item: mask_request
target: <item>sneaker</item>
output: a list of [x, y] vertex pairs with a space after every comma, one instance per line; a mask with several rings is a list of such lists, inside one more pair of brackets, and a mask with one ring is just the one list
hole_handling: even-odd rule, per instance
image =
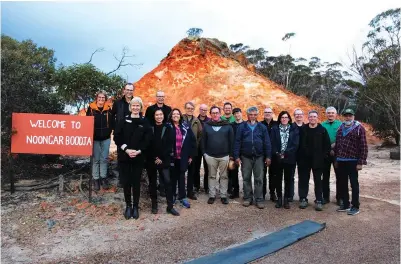
[[341, 206], [340, 204], [340, 207], [335, 211], [340, 212], [348, 212], [346, 211], [351, 209], [349, 207], [345, 207], [343, 203]]
[[215, 201], [215, 197], [210, 197], [207, 202], [209, 204], [213, 204]]
[[249, 200], [245, 200], [244, 202], [243, 200], [243, 206], [245, 207], [249, 207], [252, 203], [253, 202]]
[[315, 210], [318, 211], [322, 211], [323, 209], [323, 205], [321, 201], [317, 201], [316, 205], [315, 206]]
[[222, 197], [221, 200], [222, 203], [225, 204], [229, 204], [229, 200], [225, 197]]
[[177, 212], [175, 208], [170, 208], [172, 209], [167, 208], [166, 212], [175, 216], [179, 216], [180, 215], [178, 211]]
[[306, 199], [304, 198], [302, 199], [301, 200], [299, 208], [301, 209], [304, 209], [308, 207], [308, 203]]
[[358, 214], [359, 214], [360, 210], [359, 212], [359, 208], [353, 207], [352, 207], [347, 211], [347, 215], [353, 215], [351, 216]]
[[262, 202], [257, 202], [256, 205], [257, 208], [260, 209], [264, 209], [265, 207], [264, 203]]
[[193, 193], [189, 195], [188, 194], [188, 198], [192, 200], [197, 200], [197, 198], [195, 194]]
[[109, 182], [108, 182], [107, 178], [103, 178], [102, 180], [101, 178], [101, 182], [102, 188], [106, 190], [110, 188], [109, 186]]
[[180, 200], [181, 206], [182, 206], [188, 209], [189, 207], [190, 209], [190, 204], [188, 200], [185, 198]]

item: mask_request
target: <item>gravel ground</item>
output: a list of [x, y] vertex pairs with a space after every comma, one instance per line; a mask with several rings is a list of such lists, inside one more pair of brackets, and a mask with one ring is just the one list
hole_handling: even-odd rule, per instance
[[[178, 263], [212, 253], [230, 246], [252, 240], [261, 236], [307, 219], [326, 224], [326, 228], [320, 232], [266, 257], [258, 260], [253, 263], [400, 263], [400, 216], [399, 195], [400, 191], [399, 168], [399, 161], [389, 161], [384, 150], [371, 149], [371, 165], [366, 167], [360, 177], [361, 191], [361, 214], [352, 217], [335, 211], [337, 206], [332, 203], [325, 206], [325, 211], [317, 212], [311, 206], [304, 210], [298, 209], [298, 202], [294, 202], [291, 209], [275, 209], [273, 203], [267, 201], [265, 210], [260, 210], [253, 206], [245, 208], [240, 204], [241, 199], [232, 200], [229, 205], [222, 205], [218, 199], [212, 206], [206, 203], [208, 197], [204, 194], [200, 195], [198, 201], [192, 201], [190, 209], [180, 209], [181, 217], [175, 217], [165, 214], [165, 201], [161, 202], [158, 215], [150, 215], [149, 200], [141, 205], [141, 218], [137, 220], [124, 220], [121, 214], [123, 207], [121, 192], [100, 194], [98, 198], [100, 201], [97, 206], [88, 204], [72, 195], [60, 198], [48, 193], [25, 194], [21, 197], [12, 197], [2, 194], [2, 263]], [[50, 230], [46, 224], [47, 219], [56, 219], [56, 224]], [[308, 197], [313, 201], [313, 191]], [[313, 190], [312, 182], [309, 190]]]

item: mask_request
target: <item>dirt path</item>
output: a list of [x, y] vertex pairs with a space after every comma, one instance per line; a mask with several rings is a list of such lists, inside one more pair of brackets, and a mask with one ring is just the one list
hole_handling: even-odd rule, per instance
[[[244, 208], [240, 203], [240, 199], [232, 200], [228, 206], [223, 205], [218, 201], [213, 205], [207, 205], [207, 195], [201, 194], [198, 201], [193, 201], [190, 209], [180, 209], [181, 217], [175, 217], [165, 214], [165, 201], [160, 204], [158, 216], [152, 215], [147, 200], [141, 206], [141, 217], [138, 221], [124, 220], [122, 216], [123, 202], [121, 191], [117, 193], [105, 193], [96, 197], [97, 205], [87, 204], [78, 194], [60, 198], [52, 193], [21, 193], [11, 196], [3, 192], [2, 197], [2, 246], [1, 263], [177, 263], [211, 253], [238, 243], [242, 243], [306, 219], [327, 223], [327, 228], [321, 232], [260, 260], [254, 263], [400, 263], [400, 209], [399, 202], [400, 196], [399, 161], [388, 160], [388, 150], [379, 150], [370, 147], [369, 164], [360, 174], [361, 196], [361, 213], [355, 217], [348, 216], [344, 213], [337, 213], [335, 204], [326, 205], [324, 212], [315, 212], [312, 207], [302, 210], [298, 209], [298, 202], [294, 202], [290, 210], [274, 208], [274, 204], [269, 202], [263, 211], [254, 207]], [[334, 199], [335, 182], [332, 176], [332, 196]], [[313, 192], [308, 196], [313, 199]]]

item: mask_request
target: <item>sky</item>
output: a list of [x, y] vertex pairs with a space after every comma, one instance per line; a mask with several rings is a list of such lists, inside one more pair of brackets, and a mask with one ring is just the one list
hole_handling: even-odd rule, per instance
[[[399, 0], [362, 1], [354, 0], [319, 1], [315, 0], [245, 1], [206, 0], [198, 1], [122, 1], [24, 2], [1, 2], [1, 32], [18, 40], [31, 39], [40, 46], [45, 46], [54, 50], [58, 65], [71, 65], [75, 63], [86, 63], [94, 50], [102, 47], [105, 52], [97, 53], [91, 62], [104, 72], [112, 71], [118, 64], [114, 57], [120, 55], [123, 47], [128, 47], [130, 54], [136, 55], [127, 61], [142, 66], [126, 67], [117, 73], [131, 82], [135, 82], [158, 65], [176, 43], [186, 37], [186, 31], [192, 27], [203, 28], [202, 37], [216, 38], [229, 44], [243, 43], [255, 49], [263, 47], [271, 57], [289, 53], [294, 57], [310, 58], [315, 56], [329, 62], [339, 62], [345, 65], [350, 65], [349, 55], [354, 47], [359, 52], [369, 30], [369, 21], [383, 11], [400, 6]], [[285, 42], [280, 39], [288, 32], [295, 32], [296, 36]]]

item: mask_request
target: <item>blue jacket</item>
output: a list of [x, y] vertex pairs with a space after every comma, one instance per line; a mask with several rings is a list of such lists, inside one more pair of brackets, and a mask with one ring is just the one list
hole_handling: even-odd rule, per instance
[[289, 137], [286, 150], [284, 152], [284, 159], [280, 160], [281, 147], [281, 143], [280, 130], [278, 125], [272, 127], [271, 133], [272, 151], [272, 155], [276, 155], [277, 159], [284, 163], [289, 164], [296, 164], [298, 150], [299, 144], [299, 130], [296, 124], [291, 124], [290, 127], [289, 133]]
[[[196, 140], [191, 128], [189, 127], [187, 123], [183, 122], [181, 126], [180, 124], [180, 128], [183, 138], [183, 140], [180, 158], [180, 167], [181, 171], [186, 171], [188, 168], [189, 163], [188, 162], [189, 158], [195, 159], [193, 158], [196, 156], [197, 152]], [[172, 129], [172, 135], [173, 149], [172, 154], [173, 156], [171, 160], [172, 162], [175, 160], [176, 152], [176, 130], [174, 126], [172, 124], [168, 123], [169, 127], [170, 125]]]
[[242, 122], [238, 127], [236, 132], [236, 136], [234, 146], [234, 159], [244, 156], [249, 158], [262, 156], [265, 158], [271, 158], [271, 143], [267, 129], [262, 123], [257, 122], [255, 127], [253, 131], [248, 127], [248, 122]]

